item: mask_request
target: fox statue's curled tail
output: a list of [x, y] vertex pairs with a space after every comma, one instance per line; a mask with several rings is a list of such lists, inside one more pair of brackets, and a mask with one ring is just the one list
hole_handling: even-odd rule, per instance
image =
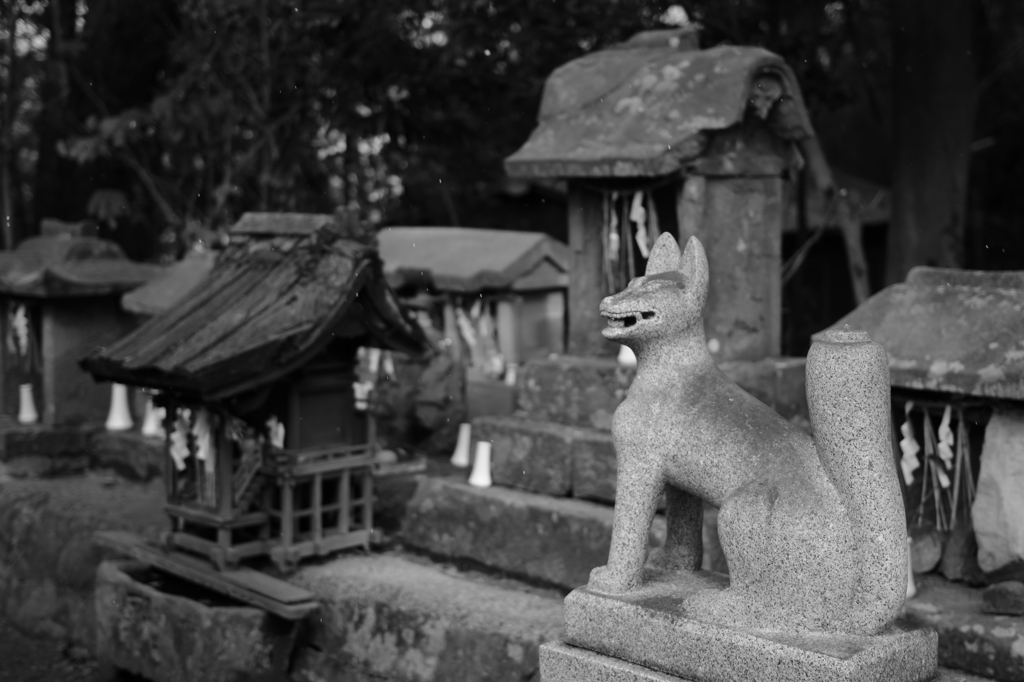
[[701, 511], [703, 499], [719, 507], [719, 532], [730, 573], [730, 588], [698, 592], [683, 603], [688, 617], [759, 629], [874, 634], [892, 622], [900, 611], [905, 594], [907, 553], [904, 515], [890, 439], [888, 370], [885, 352], [862, 332], [834, 329], [813, 345], [807, 359], [807, 392], [815, 440], [737, 386], [720, 371], [707, 350], [702, 319], [709, 281], [707, 260], [700, 242], [692, 237], [681, 255], [673, 236], [664, 233], [652, 250], [644, 277], [634, 279], [623, 292], [603, 300], [600, 311], [609, 321], [603, 336], [631, 347], [638, 359], [636, 378], [614, 417], [613, 435], [618, 461], [618, 485], [609, 563], [592, 571], [589, 589], [622, 594], [641, 585], [647, 547], [647, 532], [663, 491], [667, 501], [668, 531], [665, 546], [652, 561], [654, 570], [697, 570], [701, 562]]

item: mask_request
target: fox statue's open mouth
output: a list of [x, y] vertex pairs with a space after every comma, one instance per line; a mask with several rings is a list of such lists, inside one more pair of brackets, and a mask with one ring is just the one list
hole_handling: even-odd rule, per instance
[[621, 328], [634, 326], [639, 319], [652, 319], [655, 315], [654, 311], [632, 311], [628, 312], [605, 312], [601, 314], [608, 319], [608, 327]]
[[634, 310], [632, 311], [601, 311], [602, 316], [606, 318], [607, 322], [607, 326], [605, 330], [606, 335], [610, 333], [614, 335], [627, 329], [634, 327], [642, 320], [648, 320], [656, 317], [656, 312], [652, 310]]

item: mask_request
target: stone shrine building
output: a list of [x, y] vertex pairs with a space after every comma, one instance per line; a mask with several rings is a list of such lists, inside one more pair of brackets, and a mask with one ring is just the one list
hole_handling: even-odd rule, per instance
[[[834, 325], [863, 329], [887, 351], [893, 392], [894, 428], [911, 421], [911, 428], [893, 436], [895, 453], [902, 454], [911, 524], [925, 523], [944, 532], [970, 521], [977, 536], [979, 568], [990, 573], [1024, 560], [1024, 314], [1024, 273], [969, 271], [919, 266], [910, 271], [906, 281], [884, 289]], [[943, 456], [942, 444], [951, 451]]]
[[817, 143], [794, 74], [781, 58], [760, 48], [725, 46], [700, 51], [694, 29], [642, 32], [624, 43], [579, 58], [556, 69], [546, 83], [536, 128], [527, 142], [505, 162], [507, 173], [515, 178], [567, 178], [569, 187], [569, 243], [573, 258], [569, 295], [569, 353], [576, 355], [610, 355], [618, 349], [601, 338], [598, 305], [603, 296], [620, 291], [632, 277], [642, 273], [647, 253], [660, 231], [673, 232], [682, 245], [689, 236], [697, 236], [705, 246], [713, 273], [706, 322], [710, 349], [716, 360], [755, 360], [780, 354], [781, 322], [781, 238], [794, 172], [806, 165], [815, 186], [832, 188], [832, 177]]
[[162, 274], [163, 266], [130, 261], [117, 244], [97, 237], [58, 233], [51, 233], [26, 239], [12, 251], [0, 252], [0, 298], [5, 309], [0, 324], [4, 340], [0, 357], [3, 386], [0, 396], [0, 412], [17, 419], [27, 392], [20, 388], [29, 384], [39, 423], [49, 427], [104, 423], [110, 400], [110, 387], [98, 384], [76, 365], [80, 356], [97, 345], [110, 344], [131, 330], [137, 322], [120, 308], [120, 296]]

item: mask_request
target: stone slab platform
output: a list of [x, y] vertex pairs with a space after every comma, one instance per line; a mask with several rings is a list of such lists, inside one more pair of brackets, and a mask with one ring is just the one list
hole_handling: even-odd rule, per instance
[[319, 595], [321, 608], [309, 622], [308, 636], [296, 652], [290, 678], [294, 682], [354, 681], [435, 682], [472, 681], [517, 682], [536, 679], [538, 648], [544, 642], [561, 636], [563, 620], [562, 598], [557, 591], [534, 589], [517, 582], [432, 564], [424, 559], [397, 554], [360, 555], [352, 553], [318, 565], [303, 565], [289, 580]]
[[[693, 680], [669, 675], [608, 656], [569, 645], [559, 641], [544, 643], [540, 648], [540, 682], [696, 682]], [[980, 678], [962, 674], [948, 669], [938, 669], [937, 674], [927, 682], [977, 682]]]
[[723, 589], [728, 581], [722, 576], [705, 572], [680, 572], [667, 578], [651, 576], [643, 588], [627, 595], [609, 596], [578, 588], [565, 601], [566, 643], [698, 682], [922, 682], [933, 678], [937, 669], [937, 636], [933, 630], [900, 621], [882, 635], [867, 636], [754, 632], [686, 619], [681, 604], [688, 596], [704, 589]]
[[[419, 482], [416, 493], [408, 505], [400, 537], [404, 545], [438, 557], [464, 559], [529, 580], [570, 590], [588, 582], [590, 570], [606, 562], [610, 543], [613, 511], [611, 507], [581, 500], [559, 498], [500, 487], [478, 488], [470, 486], [460, 479], [423, 477]], [[651, 546], [658, 546], [664, 542], [665, 526], [663, 518], [656, 518], [652, 527]]]
[[607, 502], [614, 502], [617, 469], [615, 453], [610, 432], [592, 428], [572, 426], [517, 417], [483, 417], [473, 420], [473, 441], [488, 441], [492, 443], [491, 475], [495, 485], [513, 487], [556, 496], [570, 496]]

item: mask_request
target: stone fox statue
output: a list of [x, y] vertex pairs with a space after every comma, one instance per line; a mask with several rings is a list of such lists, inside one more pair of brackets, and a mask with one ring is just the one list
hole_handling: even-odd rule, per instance
[[903, 605], [906, 587], [906, 526], [890, 440], [888, 367], [885, 352], [862, 332], [833, 330], [810, 350], [807, 363], [807, 395], [816, 441], [733, 383], [717, 367], [706, 348], [702, 317], [709, 281], [707, 259], [699, 240], [691, 237], [681, 257], [674, 237], [663, 233], [652, 250], [644, 276], [634, 279], [623, 292], [603, 299], [600, 309], [609, 322], [602, 335], [632, 348], [639, 362], [627, 399], [616, 409], [612, 433], [618, 461], [618, 482], [609, 562], [591, 572], [588, 590], [619, 595], [641, 586], [647, 549], [648, 530], [663, 491], [667, 498], [668, 536], [663, 550], [652, 555], [650, 571], [697, 571], [702, 561], [702, 499], [719, 507], [719, 533], [730, 572], [730, 586], [724, 590], [708, 589], [691, 594], [682, 604], [687, 618], [755, 629], [873, 634], [892, 622]]

